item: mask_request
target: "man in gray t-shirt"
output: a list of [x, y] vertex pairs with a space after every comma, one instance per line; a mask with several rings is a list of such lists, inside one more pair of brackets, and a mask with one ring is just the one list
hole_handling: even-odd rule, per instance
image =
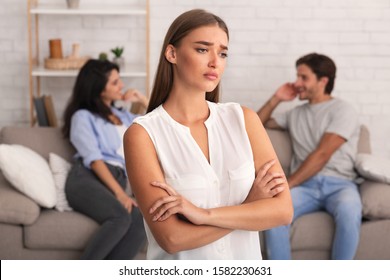
[[[362, 208], [360, 197], [357, 187], [353, 180], [357, 176], [353, 169], [357, 146], [359, 127], [357, 115], [353, 107], [344, 101], [331, 97], [336, 73], [336, 66], [330, 58], [324, 55], [313, 53], [302, 57], [296, 61], [297, 77], [296, 82], [283, 84], [258, 112], [259, 117], [267, 128], [284, 129], [289, 131], [293, 145], [293, 156], [290, 173], [287, 179], [290, 187], [294, 208], [294, 217], [293, 222], [302, 215], [321, 210], [326, 211], [333, 216], [336, 226], [332, 252], [332, 259], [353, 259], [356, 252], [359, 240]], [[273, 259], [291, 259], [289, 236], [289, 226], [281, 226], [265, 232], [268, 258]], [[307, 102], [277, 117], [271, 118], [272, 112], [281, 102], [294, 100], [296, 97]]]

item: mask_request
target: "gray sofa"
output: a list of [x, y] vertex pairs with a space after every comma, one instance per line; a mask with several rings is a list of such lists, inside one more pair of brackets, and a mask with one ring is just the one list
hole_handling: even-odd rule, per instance
[[[32, 200], [19, 192], [8, 183], [0, 171], [0, 259], [77, 259], [91, 236], [98, 229], [98, 224], [82, 214], [75, 212], [59, 212], [55, 210], [41, 208]], [[390, 238], [388, 234], [390, 230], [390, 185], [366, 181], [361, 185], [361, 193], [364, 206], [364, 220], [362, 228], [361, 239], [356, 259], [390, 259]], [[301, 217], [293, 224], [291, 235], [293, 255], [294, 259], [329, 259], [334, 226], [331, 217], [322, 211]], [[74, 151], [70, 143], [62, 138], [59, 129], [53, 128], [31, 127], [3, 127], [0, 133], [0, 143], [23, 145], [33, 149], [47, 159], [50, 151], [55, 153], [70, 161]], [[288, 133], [271, 129], [268, 133], [284, 168], [287, 171], [291, 157], [291, 148]], [[360, 145], [360, 151], [369, 152], [369, 145], [368, 130], [363, 130]], [[263, 255], [266, 259], [266, 253], [264, 242], [262, 242]], [[145, 256], [142, 251], [137, 258], [142, 260]]]
[[[382, 183], [365, 180], [360, 185], [360, 190], [363, 207], [363, 221], [362, 225], [359, 245], [355, 259], [385, 259], [390, 260], [390, 185]], [[334, 224], [331, 216], [325, 212], [316, 212], [299, 218], [292, 224], [290, 235], [292, 254], [292, 259], [330, 259], [332, 242], [334, 231]], [[290, 139], [287, 132], [278, 130], [267, 130], [269, 136], [284, 170], [288, 174], [289, 166], [291, 161], [292, 151]], [[358, 148], [358, 152], [363, 153], [371, 153], [369, 134], [368, 129], [362, 125]], [[262, 233], [261, 233], [263, 254], [266, 259], [266, 250]]]
[[[15, 189], [4, 177], [0, 171], [0, 259], [78, 259], [90, 238], [99, 227], [95, 221], [84, 215], [74, 211], [60, 212], [53, 209], [40, 208], [35, 202]], [[58, 128], [38, 127], [3, 127], [0, 133], [0, 144], [16, 144], [23, 145], [32, 149], [48, 160], [50, 151], [71, 162], [75, 151], [69, 142], [63, 138]], [[135, 259], [145, 259], [145, 250], [142, 250]]]

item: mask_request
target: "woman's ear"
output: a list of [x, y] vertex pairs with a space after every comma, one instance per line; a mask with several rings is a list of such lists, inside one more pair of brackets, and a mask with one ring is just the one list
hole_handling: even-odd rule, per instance
[[169, 44], [166, 49], [165, 52], [165, 56], [168, 61], [173, 64], [177, 63], [176, 62], [176, 50], [174, 46], [170, 44]]

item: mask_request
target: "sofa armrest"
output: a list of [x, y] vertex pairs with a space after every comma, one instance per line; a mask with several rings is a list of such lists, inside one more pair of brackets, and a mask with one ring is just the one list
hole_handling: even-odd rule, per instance
[[363, 217], [371, 220], [384, 219], [390, 219], [390, 185], [385, 183], [371, 181], [366, 179], [360, 186], [360, 191], [363, 207]]
[[26, 196], [15, 189], [4, 177], [0, 170], [0, 222], [4, 223], [29, 225], [34, 223], [37, 219], [40, 213], [40, 207], [32, 200]]

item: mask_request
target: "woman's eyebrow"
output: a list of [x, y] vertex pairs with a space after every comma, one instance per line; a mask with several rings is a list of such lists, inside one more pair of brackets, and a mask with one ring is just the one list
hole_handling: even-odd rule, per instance
[[[206, 41], [197, 41], [193, 43], [200, 44], [207, 46], [213, 46], [214, 44], [214, 43]], [[221, 44], [220, 47], [223, 49], [228, 50], [228, 47], [224, 45]]]

